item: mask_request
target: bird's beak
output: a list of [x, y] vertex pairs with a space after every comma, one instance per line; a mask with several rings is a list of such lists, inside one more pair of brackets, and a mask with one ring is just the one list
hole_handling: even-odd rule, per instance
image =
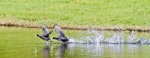
[[38, 34], [35, 34], [35, 36], [36, 38]]

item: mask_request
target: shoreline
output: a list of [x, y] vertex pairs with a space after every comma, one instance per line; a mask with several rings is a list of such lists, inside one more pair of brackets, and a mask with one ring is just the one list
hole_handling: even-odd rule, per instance
[[[62, 26], [61, 25], [62, 29], [71, 30], [93, 30], [93, 29], [101, 31], [118, 31], [122, 30], [123, 31], [127, 31], [131, 32], [131, 31], [144, 32], [150, 32], [150, 29], [146, 29], [134, 28], [101, 28], [103, 27], [97, 28], [83, 27], [72, 27]], [[15, 27], [28, 28], [41, 28], [41, 26], [39, 25], [32, 25], [18, 24], [9, 24], [5, 23], [5, 24], [0, 23], [0, 26]], [[48, 26], [48, 28], [52, 29], [54, 27], [52, 26]]]

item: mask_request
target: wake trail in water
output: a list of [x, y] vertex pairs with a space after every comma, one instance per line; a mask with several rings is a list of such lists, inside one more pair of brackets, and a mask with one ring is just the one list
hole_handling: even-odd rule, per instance
[[133, 32], [132, 30], [131, 35], [128, 36], [126, 41], [125, 39], [124, 41], [123, 32], [124, 31], [119, 31], [119, 33], [115, 33], [112, 37], [108, 38], [105, 38], [104, 40], [104, 34], [99, 32], [98, 30], [87, 30], [87, 34], [92, 34], [92, 36], [87, 36], [83, 38], [80, 40], [74, 39], [76, 38], [71, 38], [69, 39], [69, 43], [73, 43], [84, 44], [150, 44], [150, 40], [144, 39], [145, 38], [140, 38], [136, 40], [135, 37], [136, 39], [136, 34], [134, 30]]

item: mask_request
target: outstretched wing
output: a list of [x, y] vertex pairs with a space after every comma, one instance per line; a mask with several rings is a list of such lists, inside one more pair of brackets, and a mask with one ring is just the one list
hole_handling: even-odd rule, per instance
[[43, 25], [42, 28], [43, 36], [48, 36], [46, 35], [50, 33], [49, 32], [47, 26], [48, 25]]
[[61, 36], [65, 37], [65, 34], [61, 31], [59, 31], [59, 35], [57, 36]]
[[[62, 41], [62, 42], [67, 42], [68, 40], [67, 37], [65, 37], [65, 35], [61, 29], [61, 27], [59, 27], [58, 25], [54, 25], [54, 28], [56, 31], [58, 35], [58, 38], [56, 38], [58, 40]], [[54, 39], [55, 39], [55, 38]]]
[[64, 33], [63, 32], [60, 27], [56, 25], [55, 27], [54, 25], [54, 28], [58, 34], [58, 37], [63, 37], [61, 36], [65, 37]]

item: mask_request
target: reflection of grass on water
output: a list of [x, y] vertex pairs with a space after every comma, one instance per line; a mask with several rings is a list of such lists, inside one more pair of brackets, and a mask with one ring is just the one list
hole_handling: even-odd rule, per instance
[[34, 33], [38, 32], [37, 31], [25, 29], [19, 28], [6, 28], [0, 27], [0, 38], [1, 36], [0, 41], [1, 41], [0, 44], [0, 48], [1, 46], [0, 51], [1, 51], [0, 54], [1, 54], [0, 58], [21, 58], [26, 57], [24, 58], [28, 57], [26, 58], [30, 57], [29, 58], [31, 57], [34, 58], [34, 46], [43, 46], [37, 43], [42, 42], [41, 40], [35, 40], [38, 38], [34, 37]]
[[[42, 52], [43, 54], [44, 42], [46, 42], [41, 39], [37, 37], [35, 37], [36, 32], [37, 33], [41, 34], [41, 32], [42, 34], [41, 29], [33, 29], [19, 28], [15, 28], [11, 27], [13, 28], [7, 27], [9, 28], [5, 27], [0, 27], [0, 48], [1, 46], [0, 51], [0, 56], [1, 54], [0, 58], [36, 58], [36, 57], [40, 58], [44, 57], [43, 56]], [[50, 54], [50, 57], [54, 58], [57, 57], [57, 52], [59, 45], [60, 44], [56, 41], [53, 41], [52, 43], [53, 47], [50, 47], [54, 49], [50, 52], [49, 56]], [[66, 34], [66, 36], [70, 36], [72, 35], [73, 37], [73, 34], [69, 34], [69, 32], [68, 31], [64, 31]], [[70, 54], [69, 55], [66, 51], [65, 58], [66, 56], [71, 57]], [[51, 36], [51, 37], [53, 36], [57, 36], [54, 32]], [[76, 56], [76, 57], [78, 57], [80, 56], [77, 56], [79, 54], [75, 52], [73, 52], [77, 54]], [[37, 55], [35, 56], [35, 48], [36, 50]], [[86, 57], [88, 56], [83, 56]], [[73, 30], [72, 32], [74, 32]], [[75, 34], [77, 34], [76, 32]]]
[[[10, 1], [2, 0], [0, 4], [1, 9], [0, 12], [0, 18], [5, 19], [3, 20], [8, 19], [8, 21], [12, 20], [11, 18], [15, 19], [18, 21], [16, 22], [12, 22], [15, 24], [20, 21], [24, 21], [33, 22], [31, 23], [32, 24], [28, 23], [27, 24], [31, 25], [34, 23], [38, 25], [42, 24], [46, 24], [50, 25], [57, 24], [64, 26], [72, 26], [79, 27], [77, 26], [88, 27], [119, 27], [126, 28], [130, 27], [135, 28], [148, 28], [148, 26], [150, 26], [149, 22], [150, 22], [149, 10], [150, 10], [149, 4], [149, 0], [139, 1], [141, 0], [123, 0], [125, 1], [115, 0], [111, 1], [107, 0], [93, 0], [95, 1], [87, 0], [64, 0], [42, 1], [29, 0], [19, 1], [21, 0]], [[17, 24], [26, 24], [26, 23], [23, 22], [19, 23]]]

